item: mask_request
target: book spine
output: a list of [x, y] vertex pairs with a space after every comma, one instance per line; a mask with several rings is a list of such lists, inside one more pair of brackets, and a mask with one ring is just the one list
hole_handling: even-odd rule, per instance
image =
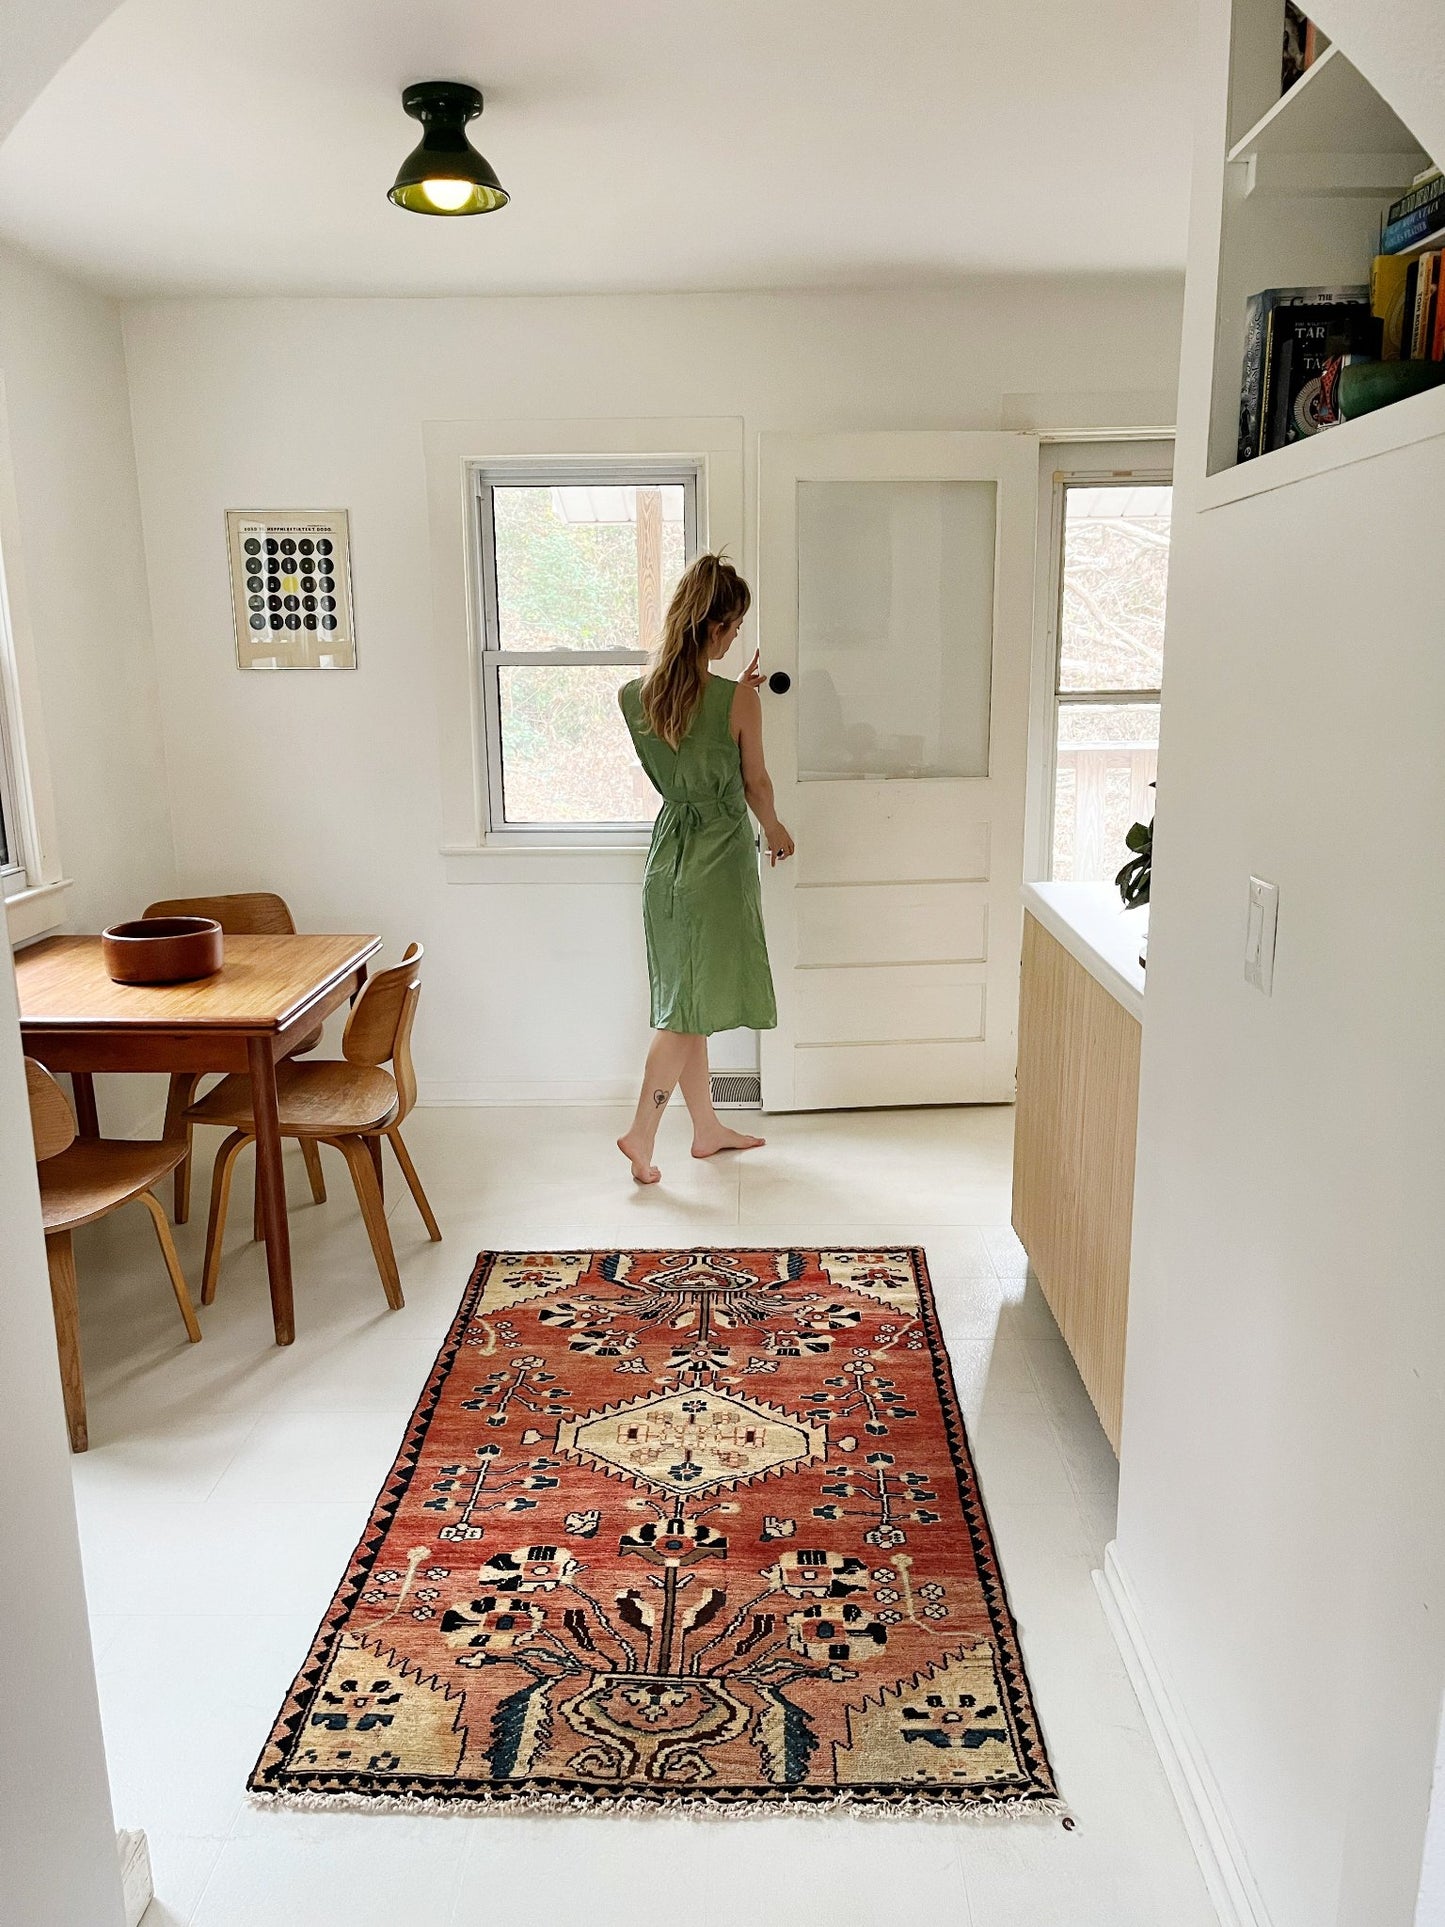
[[1372, 311], [1381, 323], [1381, 359], [1396, 360], [1402, 358], [1403, 308], [1405, 284], [1410, 264], [1403, 256], [1377, 255], [1372, 263], [1370, 289]]
[[1385, 224], [1404, 219], [1418, 209], [1440, 199], [1445, 187], [1445, 179], [1437, 169], [1428, 179], [1413, 187], [1389, 206], [1385, 215]]
[[1380, 251], [1387, 254], [1402, 252], [1432, 237], [1437, 229], [1445, 224], [1445, 182], [1432, 183], [1432, 197], [1405, 215], [1387, 220], [1382, 234]]
[[1412, 319], [1411, 359], [1420, 360], [1427, 359], [1433, 299], [1440, 256], [1436, 252], [1422, 255], [1418, 264]]
[[1429, 359], [1437, 362], [1445, 360], [1445, 299], [1442, 300], [1441, 281], [1445, 279], [1445, 273], [1437, 274], [1437, 285], [1435, 311], [1429, 354]]
[[1418, 257], [1411, 261], [1406, 275], [1403, 299], [1403, 317], [1401, 351], [1401, 359], [1414, 359], [1414, 333], [1417, 293], [1422, 260]]
[[1269, 452], [1284, 446], [1289, 440], [1293, 366], [1297, 345], [1293, 333], [1282, 327], [1271, 329], [1272, 340], [1267, 375], [1263, 445], [1262, 452]]
[[1244, 463], [1262, 452], [1264, 369], [1268, 317], [1276, 299], [1272, 290], [1250, 296], [1246, 304], [1245, 331], [1237, 460]]

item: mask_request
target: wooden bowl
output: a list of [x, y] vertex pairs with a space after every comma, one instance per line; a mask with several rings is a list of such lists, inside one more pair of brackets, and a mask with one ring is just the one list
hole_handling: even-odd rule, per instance
[[157, 985], [201, 979], [220, 971], [223, 961], [223, 932], [219, 921], [189, 915], [138, 919], [117, 924], [102, 932], [102, 953], [112, 981], [133, 985]]

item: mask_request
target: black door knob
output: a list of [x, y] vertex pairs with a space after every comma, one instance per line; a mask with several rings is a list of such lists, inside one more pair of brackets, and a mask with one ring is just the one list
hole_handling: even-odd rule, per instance
[[791, 686], [791, 676], [786, 672], [780, 670], [772, 672], [768, 679], [768, 686], [773, 693], [780, 695], [785, 694]]

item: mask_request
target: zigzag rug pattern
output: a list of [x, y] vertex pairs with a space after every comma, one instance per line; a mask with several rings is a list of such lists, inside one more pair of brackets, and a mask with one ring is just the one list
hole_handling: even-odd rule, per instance
[[248, 1783], [254, 1795], [308, 1806], [485, 1803], [614, 1807], [827, 1805], [1061, 1812], [972, 1467], [921, 1249], [699, 1249], [483, 1253], [367, 1527]]

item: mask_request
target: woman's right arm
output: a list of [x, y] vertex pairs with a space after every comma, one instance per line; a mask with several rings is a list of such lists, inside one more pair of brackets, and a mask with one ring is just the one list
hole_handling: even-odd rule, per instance
[[739, 745], [744, 792], [748, 806], [759, 823], [769, 851], [770, 863], [774, 864], [791, 856], [795, 848], [792, 837], [777, 817], [772, 783], [765, 764], [763, 744], [762, 707], [757, 689], [746, 682], [739, 682], [733, 702], [731, 718], [732, 730]]

